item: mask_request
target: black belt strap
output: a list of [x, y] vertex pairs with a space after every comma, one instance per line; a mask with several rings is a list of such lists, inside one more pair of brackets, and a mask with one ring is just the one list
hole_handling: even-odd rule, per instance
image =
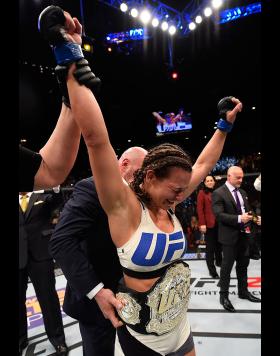
[[142, 272], [136, 271], [122, 267], [123, 273], [127, 275], [128, 276], [139, 279], [151, 279], [153, 278], [162, 276], [167, 268], [171, 265], [169, 264], [157, 270], [155, 270], [147, 272]]

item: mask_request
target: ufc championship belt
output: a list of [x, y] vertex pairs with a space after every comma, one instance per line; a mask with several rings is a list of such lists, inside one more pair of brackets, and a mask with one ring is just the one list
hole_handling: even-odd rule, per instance
[[167, 267], [164, 274], [153, 286], [148, 292], [138, 292], [130, 289], [123, 285], [118, 286], [120, 291], [116, 296], [118, 300], [125, 300], [126, 304], [118, 313], [121, 320], [135, 331], [145, 334], [152, 334], [161, 335], [169, 332], [175, 328], [180, 322], [187, 311], [190, 297], [190, 270], [188, 264], [182, 261], [177, 261]]

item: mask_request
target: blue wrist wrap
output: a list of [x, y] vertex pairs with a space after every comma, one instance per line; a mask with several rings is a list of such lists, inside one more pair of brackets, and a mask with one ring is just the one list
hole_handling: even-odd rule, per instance
[[65, 42], [63, 43], [58, 45], [54, 47], [54, 52], [56, 60], [58, 65], [61, 65], [70, 63], [75, 62], [83, 58], [84, 58], [84, 56], [82, 52], [81, 46], [75, 43]]
[[220, 130], [226, 132], [230, 132], [232, 130], [233, 124], [221, 118], [218, 122], [217, 127]]

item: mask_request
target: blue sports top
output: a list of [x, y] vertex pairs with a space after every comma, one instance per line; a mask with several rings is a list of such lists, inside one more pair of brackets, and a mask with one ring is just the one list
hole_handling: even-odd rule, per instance
[[147, 208], [146, 208], [141, 201], [142, 210], [141, 221], [137, 229], [128, 241], [122, 246], [116, 249], [124, 272], [125, 273], [130, 276], [140, 278], [151, 278], [161, 276], [170, 263], [182, 258], [186, 250], [186, 240], [180, 223], [174, 214], [168, 211], [173, 222], [174, 228], [173, 233], [166, 233], [162, 231], [156, 226], [151, 217]]

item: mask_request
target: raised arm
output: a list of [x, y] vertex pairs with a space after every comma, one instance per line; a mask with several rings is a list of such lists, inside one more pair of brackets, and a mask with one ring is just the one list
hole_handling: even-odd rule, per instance
[[118, 165], [118, 161], [115, 153], [111, 145], [101, 110], [92, 92], [86, 87], [79, 84], [74, 77], [73, 73], [77, 67], [74, 63], [69, 70], [67, 81], [68, 90], [72, 109], [75, 118], [81, 129], [88, 151], [90, 163], [101, 204], [107, 214], [112, 213], [114, 209], [118, 208], [126, 205], [126, 194], [129, 187], [123, 182]]
[[34, 180], [34, 189], [53, 187], [62, 183], [70, 172], [76, 159], [79, 147], [81, 133], [80, 129], [74, 119], [71, 110], [63, 104], [55, 129], [47, 142], [39, 152], [42, 156], [42, 160]]
[[214, 167], [220, 156], [226, 139], [227, 133], [234, 122], [236, 118], [237, 113], [242, 110], [242, 103], [236, 98], [232, 97], [231, 100], [234, 105], [233, 109], [226, 112], [226, 120], [220, 119], [222, 120], [220, 126], [215, 132], [210, 140], [204, 148], [200, 154], [192, 168], [191, 179], [187, 190], [185, 194], [187, 198], [190, 195], [212, 169]]
[[123, 181], [118, 167], [118, 163], [116, 155], [110, 143], [107, 131], [101, 111], [97, 102], [91, 90], [95, 90], [100, 81], [91, 71], [86, 60], [85, 60], [80, 46], [82, 42], [81, 36], [82, 32], [82, 27], [77, 18], [72, 18], [69, 13], [56, 6], [49, 6], [39, 15], [39, 30], [53, 48], [57, 63], [56, 71], [59, 75], [61, 80], [66, 80], [70, 103], [73, 116], [81, 130], [88, 150], [89, 158], [99, 198], [102, 205], [107, 214], [120, 207], [126, 205], [126, 194], [129, 188]]

